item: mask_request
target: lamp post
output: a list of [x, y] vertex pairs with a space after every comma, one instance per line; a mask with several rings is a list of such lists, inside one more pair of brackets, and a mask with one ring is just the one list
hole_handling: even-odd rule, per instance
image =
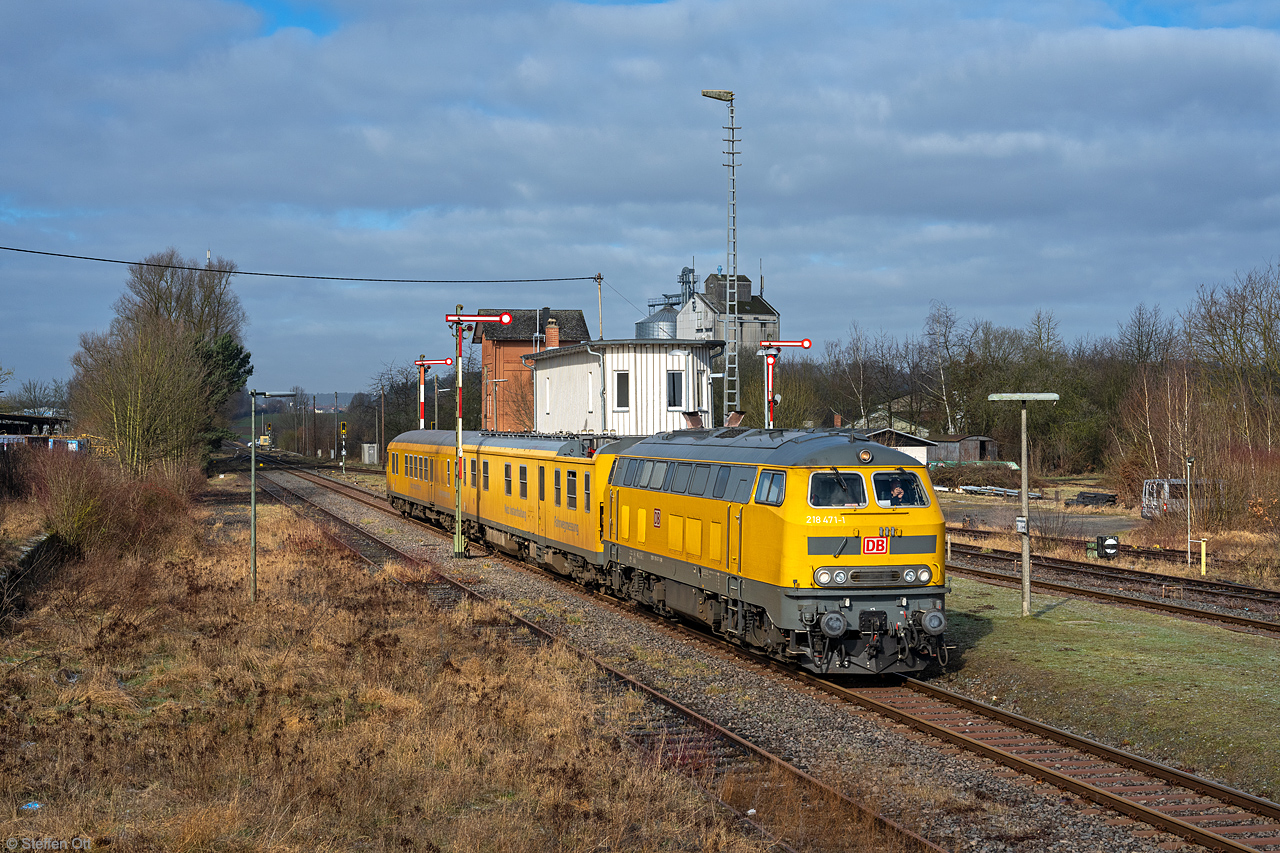
[[[425, 429], [425, 375], [432, 365], [450, 365], [454, 363], [452, 358], [436, 359], [427, 359], [425, 355], [421, 355], [414, 363], [418, 367], [419, 377], [419, 410], [420, 418], [419, 429]], [[438, 420], [438, 406], [437, 408], [437, 422]]]
[[1027, 425], [1027, 401], [1059, 401], [1059, 395], [1055, 393], [996, 393], [988, 395], [988, 401], [1021, 401], [1021, 505], [1022, 515], [1018, 524], [1022, 538], [1022, 616], [1030, 616], [1030, 548], [1029, 525], [1028, 460]]
[[250, 497], [251, 533], [250, 578], [249, 599], [251, 603], [256, 602], [257, 573], [256, 560], [256, 462], [257, 429], [256, 424], [256, 397], [262, 397], [267, 398], [292, 396], [292, 392], [261, 392], [251, 389], [251, 419], [250, 464], [251, 470]]
[[798, 341], [760, 341], [761, 350], [756, 354], [765, 356], [766, 362], [765, 379], [765, 429], [773, 429], [775, 404], [781, 400], [779, 396], [776, 400], [773, 389], [773, 374], [776, 361], [782, 347], [797, 347], [805, 349], [811, 348], [812, 344], [810, 339], [805, 339]]
[[453, 325], [456, 338], [456, 360], [455, 364], [456, 386], [456, 452], [453, 467], [453, 473], [455, 489], [455, 513], [454, 558], [461, 558], [465, 556], [466, 543], [463, 534], [462, 507], [462, 482], [463, 466], [462, 443], [462, 345], [463, 333], [474, 327], [466, 325], [487, 322], [494, 322], [509, 325], [512, 321], [512, 315], [506, 311], [498, 315], [462, 315], [463, 305], [459, 304], [455, 307], [458, 313], [446, 315], [446, 323]]
[[727, 274], [725, 284], [725, 337], [724, 416], [726, 423], [730, 413], [738, 410], [739, 402], [738, 371], [737, 367], [738, 325], [736, 226], [736, 130], [733, 92], [728, 90], [702, 90], [702, 96], [727, 103], [729, 119], [725, 136], [728, 175], [727, 254]]
[[1191, 456], [1187, 456], [1185, 460], [1186, 466], [1185, 499], [1187, 514], [1187, 567], [1191, 568], [1192, 558], [1192, 470], [1195, 459]]

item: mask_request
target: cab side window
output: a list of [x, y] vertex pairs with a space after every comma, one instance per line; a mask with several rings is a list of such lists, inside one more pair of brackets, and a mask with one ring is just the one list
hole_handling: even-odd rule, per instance
[[779, 506], [783, 503], [785, 492], [785, 472], [765, 470], [760, 476], [755, 495], [756, 504]]

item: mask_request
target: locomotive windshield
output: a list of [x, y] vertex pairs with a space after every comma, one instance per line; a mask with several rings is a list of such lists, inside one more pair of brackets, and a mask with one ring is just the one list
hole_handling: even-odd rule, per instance
[[901, 471], [878, 472], [873, 475], [874, 490], [878, 504], [883, 507], [924, 507], [930, 505], [929, 497], [915, 474]]
[[809, 505], [816, 507], [851, 506], [860, 507], [867, 504], [863, 479], [859, 474], [852, 472], [841, 472], [834, 469], [830, 472], [820, 472], [810, 475]]

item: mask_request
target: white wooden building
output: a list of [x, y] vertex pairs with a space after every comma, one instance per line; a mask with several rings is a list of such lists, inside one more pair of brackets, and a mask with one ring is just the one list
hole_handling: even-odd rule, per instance
[[711, 360], [724, 348], [721, 341], [635, 339], [594, 341], [551, 349], [524, 357], [534, 371], [537, 433], [565, 432], [625, 435], [647, 435], [689, 427], [686, 413], [700, 414], [704, 423], [710, 423], [711, 397]]

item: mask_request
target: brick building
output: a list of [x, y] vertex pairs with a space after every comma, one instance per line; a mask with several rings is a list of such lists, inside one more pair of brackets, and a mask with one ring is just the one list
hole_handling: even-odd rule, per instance
[[495, 323], [477, 323], [471, 343], [481, 345], [482, 387], [482, 429], [509, 432], [532, 431], [535, 425], [534, 385], [531, 368], [522, 361], [522, 356], [590, 340], [590, 334], [582, 311], [571, 309], [479, 309], [478, 314], [497, 315], [506, 311], [512, 315], [512, 324], [505, 326]]

